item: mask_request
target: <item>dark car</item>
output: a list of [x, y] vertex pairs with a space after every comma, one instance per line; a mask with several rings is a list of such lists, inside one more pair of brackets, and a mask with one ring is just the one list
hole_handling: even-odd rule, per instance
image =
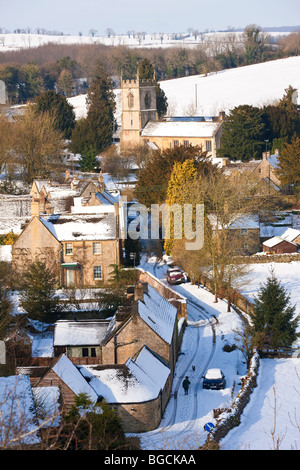
[[179, 268], [174, 267], [167, 270], [167, 274], [166, 275], [168, 283], [172, 285], [180, 284], [185, 282], [185, 276], [181, 269]]
[[215, 368], [213, 369], [209, 369], [203, 377], [203, 388], [206, 389], [224, 389], [226, 381], [225, 382], [225, 377], [223, 373], [220, 369]]

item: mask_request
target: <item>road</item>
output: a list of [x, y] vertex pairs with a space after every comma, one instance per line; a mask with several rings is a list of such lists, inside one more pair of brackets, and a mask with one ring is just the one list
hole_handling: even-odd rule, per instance
[[[214, 422], [213, 409], [228, 404], [232, 399], [232, 392], [231, 387], [235, 384], [236, 376], [230, 371], [241, 369], [241, 359], [239, 355], [231, 353], [230, 360], [228, 364], [229, 355], [221, 351], [227, 338], [225, 325], [221, 319], [226, 313], [226, 305], [221, 303], [215, 308], [198, 299], [202, 297], [212, 295], [201, 289], [197, 289], [197, 296], [190, 293], [187, 288], [192, 286], [188, 283], [173, 287], [188, 299], [187, 306], [187, 325], [184, 335], [181, 349], [176, 366], [171, 396], [158, 429], [138, 435], [143, 449], [152, 450], [178, 449], [183, 450], [188, 450], [197, 448], [204, 443], [207, 436], [204, 425], [209, 422]], [[221, 364], [229, 371], [232, 378], [227, 377], [229, 386], [224, 390], [202, 390], [202, 377], [208, 368], [217, 367]], [[161, 262], [157, 262], [156, 254], [151, 257], [149, 253], [142, 258], [141, 267], [151, 272], [158, 278], [166, 282], [165, 274], [168, 266]], [[184, 395], [182, 383], [186, 375], [190, 378], [191, 384], [188, 397]], [[233, 318], [228, 313], [227, 319]]]

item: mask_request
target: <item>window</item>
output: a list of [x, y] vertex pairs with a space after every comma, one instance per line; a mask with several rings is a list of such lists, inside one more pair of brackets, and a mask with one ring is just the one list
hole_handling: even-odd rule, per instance
[[145, 95], [144, 101], [145, 105], [145, 107], [146, 109], [150, 109], [151, 103], [151, 97], [149, 93], [147, 92]]
[[134, 106], [134, 97], [132, 93], [129, 93], [128, 96], [128, 107], [131, 108]]
[[89, 352], [88, 348], [82, 348], [82, 357], [87, 357], [89, 356]]
[[73, 244], [71, 243], [66, 243], [65, 246], [65, 255], [72, 255], [73, 253]]
[[188, 147], [189, 145], [189, 141], [187, 140], [185, 140], [183, 141], [184, 147]]
[[212, 142], [210, 140], [206, 140], [206, 151], [211, 151], [212, 149]]
[[178, 140], [174, 140], [173, 142], [173, 146], [175, 147], [179, 146], [179, 141]]
[[99, 242], [93, 242], [93, 254], [96, 255], [101, 254], [101, 243]]
[[89, 348], [85, 347], [83, 348], [82, 349], [82, 357], [96, 357], [96, 349], [93, 347]]
[[102, 278], [102, 270], [101, 266], [94, 266], [93, 269], [93, 276], [94, 280], [101, 280]]

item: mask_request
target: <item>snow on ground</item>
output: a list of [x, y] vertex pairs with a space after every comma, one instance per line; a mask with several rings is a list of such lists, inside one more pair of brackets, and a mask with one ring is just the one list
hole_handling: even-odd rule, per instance
[[[285, 91], [290, 85], [296, 89], [300, 90], [300, 56], [297, 56], [226, 70], [205, 75], [197, 75], [169, 80], [161, 81], [160, 86], [167, 96], [169, 106], [168, 113], [173, 116], [182, 116], [191, 114], [207, 116], [218, 115], [220, 111], [228, 112], [236, 106], [243, 105], [261, 106], [275, 102], [281, 99]], [[77, 119], [86, 115], [85, 103], [86, 95], [75, 96], [67, 99], [74, 107]], [[117, 104], [116, 115], [117, 123], [121, 126], [121, 108], [120, 89], [114, 90]]]
[[[296, 314], [300, 316], [300, 261], [293, 261], [288, 263], [275, 263], [277, 262], [256, 264], [250, 265], [251, 269], [246, 278], [248, 283], [241, 288], [241, 292], [249, 301], [253, 301], [254, 297], [258, 292], [262, 284], [265, 284], [267, 277], [270, 277], [272, 270], [276, 277], [282, 284], [290, 295], [291, 303], [296, 306]], [[300, 347], [300, 338], [297, 343]], [[299, 327], [299, 333], [300, 331], [300, 325]]]
[[[239, 380], [246, 372], [243, 358], [237, 350], [227, 353], [222, 350], [225, 343], [232, 345], [234, 341], [233, 329], [237, 329], [241, 326], [239, 317], [234, 312], [228, 313], [226, 301], [219, 301], [216, 305], [211, 293], [203, 288], [186, 283], [174, 288], [187, 297], [192, 299], [218, 320], [216, 327], [216, 346], [213, 354], [209, 361], [209, 368], [218, 367], [222, 369], [227, 379], [226, 388], [222, 391], [203, 390], [201, 386], [202, 369], [199, 377], [199, 370], [207, 361], [207, 357], [211, 348], [212, 333], [208, 324], [200, 329], [192, 327], [196, 311], [189, 305], [188, 314], [189, 324], [184, 335], [182, 349], [177, 364], [172, 395], [159, 428], [152, 432], [138, 435], [143, 449], [153, 450], [170, 449], [187, 450], [196, 448], [204, 443], [207, 433], [202, 427], [209, 422], [215, 423], [212, 410], [216, 408], [229, 406], [239, 389]], [[260, 363], [258, 383], [241, 417], [241, 424], [232, 430], [228, 434], [220, 443], [221, 449], [228, 450], [266, 450], [274, 448], [276, 440], [280, 450], [294, 450], [300, 448], [299, 412], [300, 376], [300, 359], [263, 359]], [[297, 312], [300, 307], [300, 295], [298, 291], [300, 271], [300, 262], [272, 263], [276, 274], [291, 293], [292, 301], [297, 304]], [[270, 272], [271, 263], [254, 265], [248, 284], [243, 293], [251, 300]], [[174, 408], [174, 387], [183, 380], [186, 373], [192, 379], [191, 392], [188, 397], [184, 396], [183, 388], [178, 385], [176, 422], [172, 425], [168, 425], [168, 419]], [[141, 265], [165, 282], [166, 265], [154, 257], [147, 259], [143, 259]], [[194, 399], [198, 402], [196, 415], [192, 413]], [[195, 372], [191, 367], [196, 364]]]
[[224, 439], [220, 442], [222, 450], [275, 450], [278, 441], [280, 450], [300, 450], [299, 407], [300, 381], [300, 358], [296, 359], [264, 359], [260, 361], [260, 365], [257, 386], [252, 393], [250, 401], [241, 417], [241, 422], [238, 427], [230, 431]]
[[172, 109], [173, 115], [178, 116], [187, 115], [189, 108], [193, 108], [194, 114], [207, 116], [216, 115], [221, 111], [227, 112], [236, 106], [243, 105], [261, 106], [272, 103], [282, 98], [285, 90], [290, 85], [296, 89], [300, 89], [300, 56], [282, 59], [222, 71], [205, 75], [198, 75], [159, 82], [167, 97], [169, 105]]
[[[149, 34], [145, 33], [137, 32], [129, 34], [113, 34], [109, 36], [105, 36], [63, 35], [50, 35], [44, 34], [22, 33], [19, 34], [5, 33], [0, 34], [0, 51], [4, 52], [15, 50], [33, 48], [52, 43], [63, 45], [64, 44], [103, 44], [109, 46], [126, 46], [134, 48], [145, 48], [184, 47], [196, 47], [204, 42], [211, 44], [218, 43], [219, 49], [223, 43], [226, 44], [226, 39], [228, 35], [235, 36], [237, 41], [241, 40], [242, 32], [237, 31], [228, 33], [226, 32], [212, 32], [198, 34], [197, 37], [190, 35], [186, 32], [178, 33], [153, 33]], [[274, 38], [290, 34], [290, 32], [272, 32], [267, 33]]]

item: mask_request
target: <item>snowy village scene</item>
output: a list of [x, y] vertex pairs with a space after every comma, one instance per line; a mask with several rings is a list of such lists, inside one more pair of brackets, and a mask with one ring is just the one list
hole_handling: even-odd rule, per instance
[[202, 450], [237, 451], [300, 450], [300, 0], [254, 0], [243, 6], [237, 0], [206, 2], [188, 0], [185, 5], [167, 0], [142, 6], [135, 0], [109, 2], [86, 0], [84, 5], [77, 0], [14, 1], [2, 6], [0, 17], [0, 450], [100, 450], [104, 465], [195, 464]]

